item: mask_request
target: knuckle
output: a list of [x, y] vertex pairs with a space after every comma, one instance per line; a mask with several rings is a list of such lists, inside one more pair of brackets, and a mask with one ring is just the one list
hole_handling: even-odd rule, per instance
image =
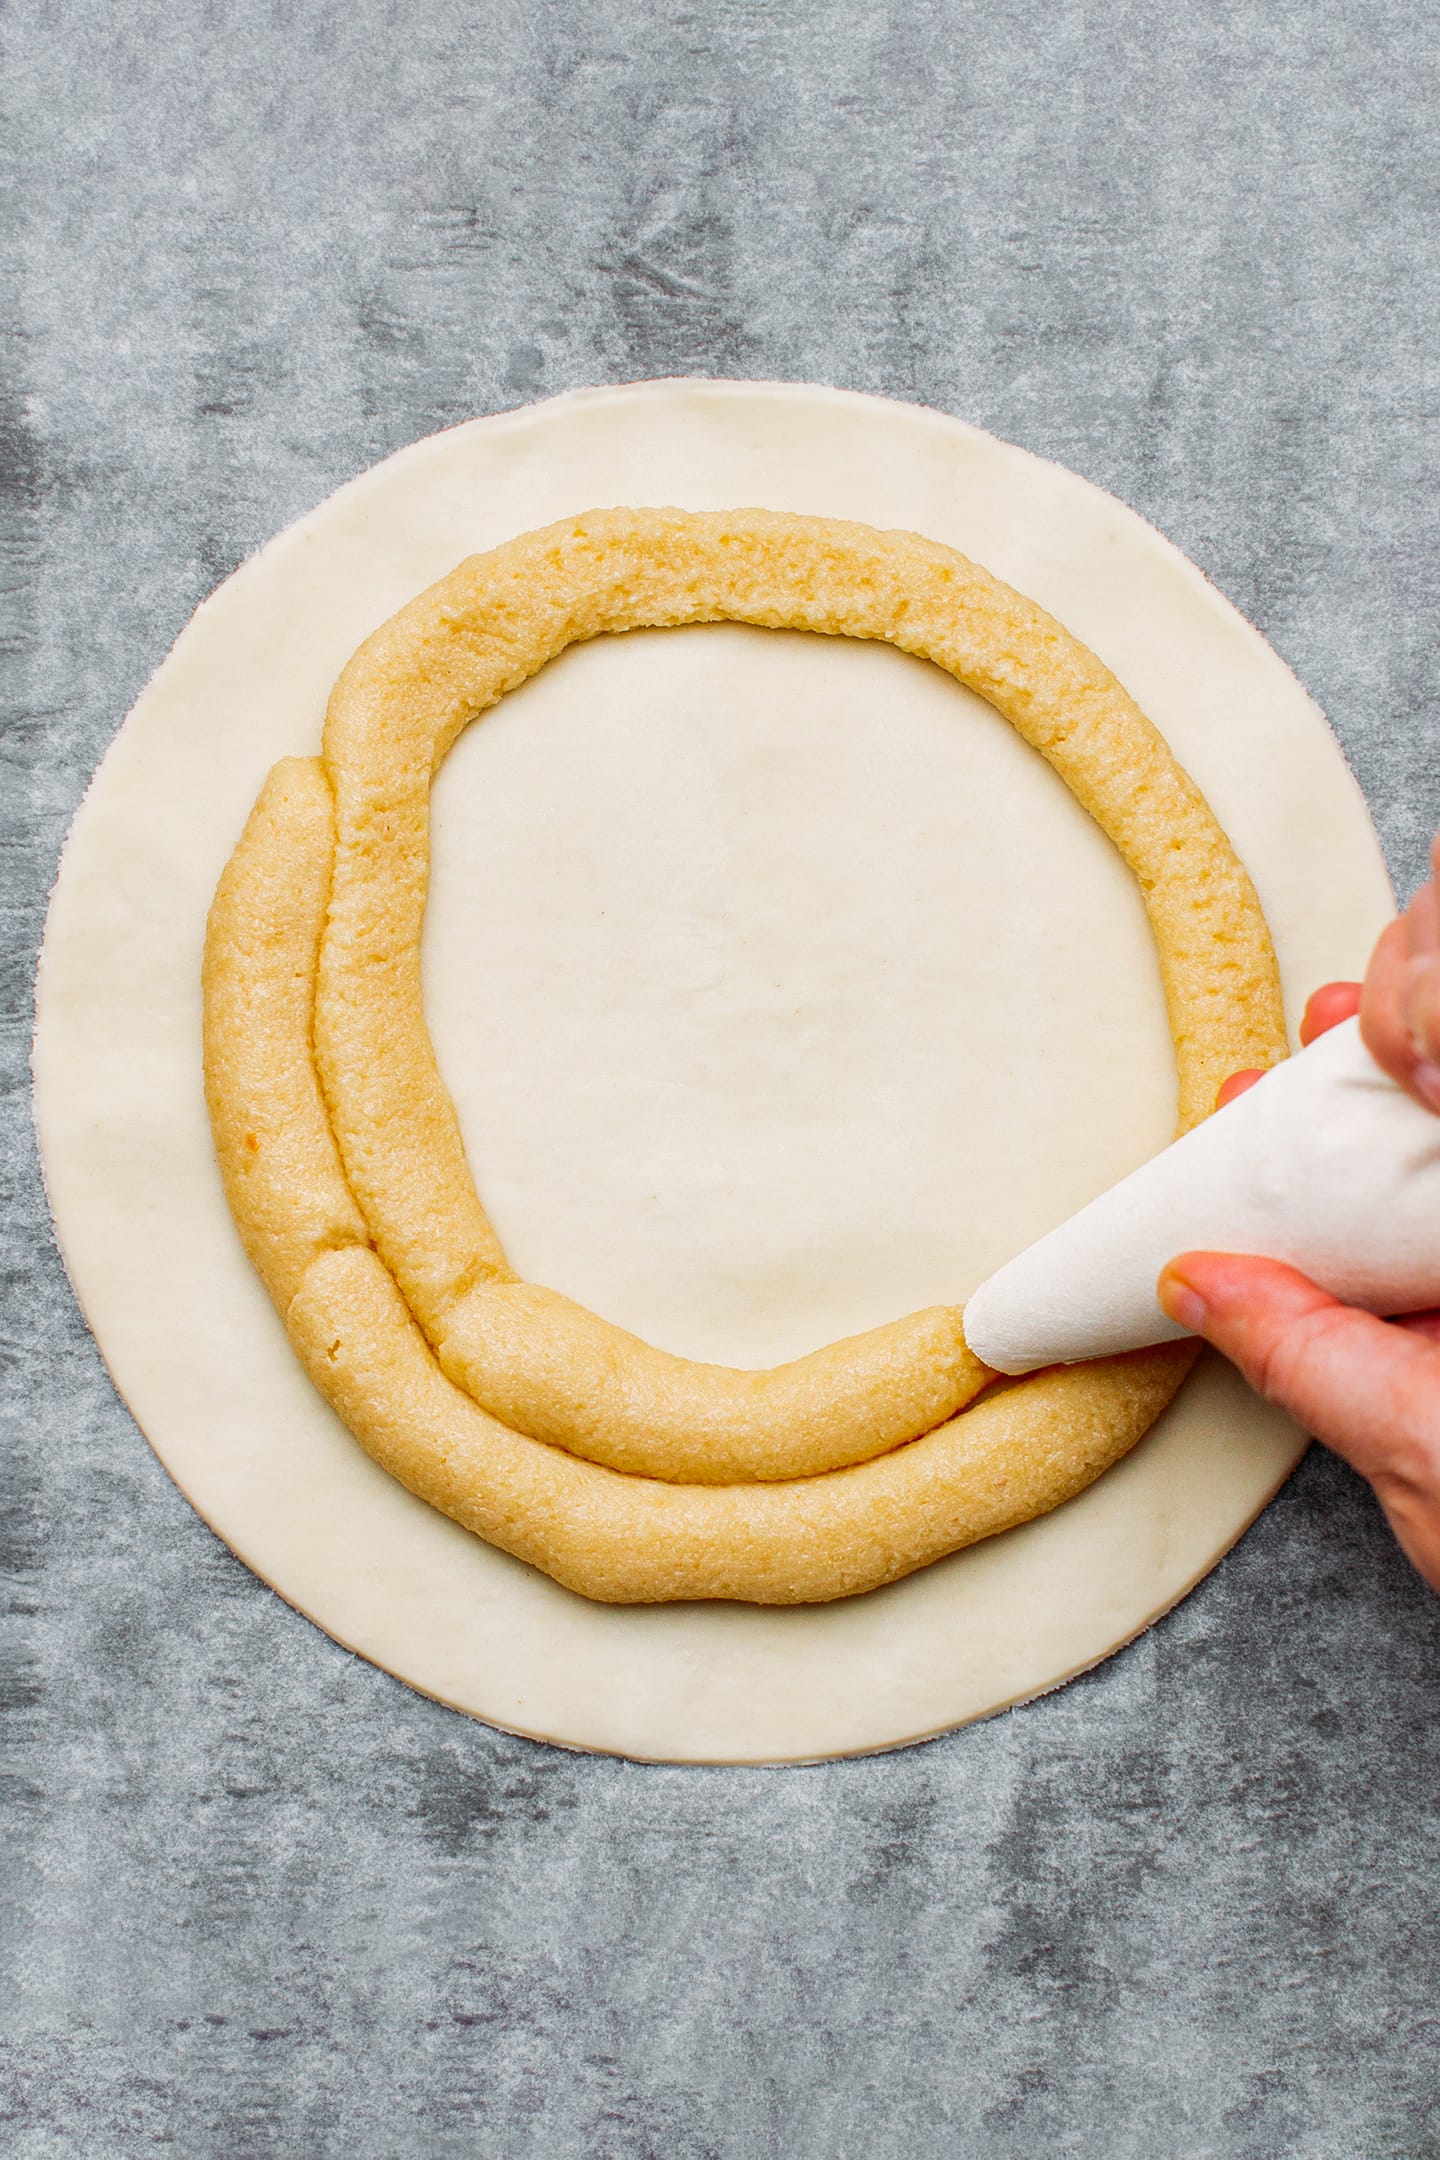
[[1266, 1400], [1288, 1408], [1307, 1392], [1308, 1369], [1332, 1321], [1328, 1307], [1294, 1318], [1271, 1331], [1261, 1333], [1251, 1368], [1252, 1382]]
[[1251, 1369], [1252, 1382], [1267, 1400], [1276, 1401], [1291, 1392], [1297, 1364], [1301, 1353], [1293, 1331], [1262, 1336], [1256, 1347]]

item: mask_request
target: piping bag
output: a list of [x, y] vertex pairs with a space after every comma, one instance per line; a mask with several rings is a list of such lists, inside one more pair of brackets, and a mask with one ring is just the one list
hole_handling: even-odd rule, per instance
[[990, 1276], [964, 1307], [966, 1341], [986, 1364], [1009, 1375], [1182, 1339], [1187, 1332], [1164, 1314], [1154, 1291], [1166, 1262], [1193, 1248], [1254, 1254], [1289, 1263], [1336, 1297], [1385, 1316], [1440, 1306], [1440, 1121], [1381, 1070], [1362, 1042], [1358, 1018], [1330, 1030]]

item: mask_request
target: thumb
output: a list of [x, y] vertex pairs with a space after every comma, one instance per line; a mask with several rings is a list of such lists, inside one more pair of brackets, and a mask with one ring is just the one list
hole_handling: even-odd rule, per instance
[[1163, 1271], [1156, 1292], [1169, 1317], [1209, 1341], [1236, 1364], [1252, 1386], [1372, 1480], [1432, 1483], [1440, 1414], [1440, 1344], [1339, 1302], [1286, 1264], [1250, 1256], [1199, 1252], [1182, 1254]]

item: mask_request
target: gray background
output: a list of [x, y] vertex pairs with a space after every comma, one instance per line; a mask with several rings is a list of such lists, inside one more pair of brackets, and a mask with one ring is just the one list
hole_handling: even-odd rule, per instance
[[575, 2155], [657, 2160], [905, 2155], [1408, 2157], [1440, 2151], [1440, 1948], [1436, 1938], [1439, 1607], [1397, 1557], [1365, 1489], [1318, 1450], [1230, 1561], [1141, 1644], [1055, 1698], [901, 1756], [780, 1773], [656, 1769], [573, 1757], [472, 1726], [343, 1653], [256, 1583], [195, 1519], [121, 1410], [68, 1292], [46, 1222], [25, 1098], [31, 968], [63, 828], [111, 732], [198, 600], [256, 544], [377, 457], [439, 426], [570, 386], [682, 372], [819, 379], [935, 404], [1079, 469], [1153, 518], [1268, 634], [1334, 718], [1407, 890], [1440, 812], [1435, 726], [1440, 268], [1432, 126], [1438, 73], [1421, 9], [1377, 0], [1182, 7], [917, 0], [489, 5], [67, 0], [15, 8], [8, 26], [11, 288], [5, 447], [7, 627], [16, 644], [3, 746], [6, 1539], [12, 1591], [2, 2024], [9, 2068], [0, 2145], [18, 2155]]

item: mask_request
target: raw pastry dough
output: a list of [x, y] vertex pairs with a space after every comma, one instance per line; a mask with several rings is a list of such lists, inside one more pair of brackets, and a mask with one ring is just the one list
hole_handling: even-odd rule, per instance
[[[365, 1455], [307, 1379], [233, 1228], [199, 1081], [205, 911], [269, 767], [318, 746], [327, 693], [360, 641], [460, 558], [586, 500], [718, 507], [738, 499], [929, 532], [991, 566], [1074, 628], [1123, 680], [1203, 790], [1259, 886], [1292, 1008], [1326, 977], [1357, 975], [1395, 903], [1363, 799], [1324, 720], [1279, 657], [1181, 554], [1131, 511], [1074, 474], [921, 407], [810, 386], [683, 382], [588, 391], [463, 426], [388, 458], [275, 539], [200, 609], [117, 735], [73, 824], [46, 927], [37, 1006], [36, 1118], [64, 1262], [118, 1389], [177, 1487], [244, 1563], [339, 1643], [439, 1701], [536, 1738], [668, 1762], [796, 1761], [903, 1744], [1053, 1687], [1138, 1633], [1213, 1567], [1295, 1464], [1303, 1437], [1209, 1356], [1143, 1442], [1073, 1502], [866, 1597], [820, 1606], [603, 1606], [571, 1594], [416, 1499]], [[1174, 1121], [1173, 1065], [1144, 914], [1120, 862], [1053, 777], [985, 707], [935, 672], [888, 650], [721, 627], [602, 641], [563, 657], [460, 741], [437, 786], [424, 961], [431, 1032], [487, 1197], [516, 1265], [675, 1351], [737, 1365], [771, 1363], [949, 1293], [956, 1296], [1165, 1143]]]
[[[220, 1157], [236, 1219], [312, 1377], [366, 1447], [426, 1500], [590, 1597], [617, 1602], [723, 1597], [765, 1603], [817, 1602], [874, 1587], [1069, 1499], [1130, 1447], [1173, 1395], [1189, 1359], [1173, 1351], [1028, 1387], [956, 1416], [987, 1376], [966, 1350], [957, 1313], [939, 1307], [771, 1374], [734, 1373], [666, 1356], [552, 1293], [516, 1284], [474, 1188], [423, 1017], [419, 975], [431, 776], [465, 724], [571, 644], [602, 633], [723, 618], [902, 645], [981, 693], [1046, 757], [1116, 843], [1139, 880], [1157, 940], [1178, 1064], [1182, 1124], [1204, 1114], [1224, 1073], [1283, 1055], [1285, 1040], [1274, 955], [1253, 888], [1202, 798], [1115, 678], [1055, 620], [965, 558], [915, 535], [763, 512], [625, 511], [588, 513], [467, 562], [370, 638], [340, 676], [326, 720], [325, 759], [337, 806], [320, 766], [287, 760], [272, 777], [218, 891], [207, 944], [206, 1078]], [[436, 1374], [410, 1308], [452, 1384]], [[561, 1450], [597, 1458], [579, 1471]]]

